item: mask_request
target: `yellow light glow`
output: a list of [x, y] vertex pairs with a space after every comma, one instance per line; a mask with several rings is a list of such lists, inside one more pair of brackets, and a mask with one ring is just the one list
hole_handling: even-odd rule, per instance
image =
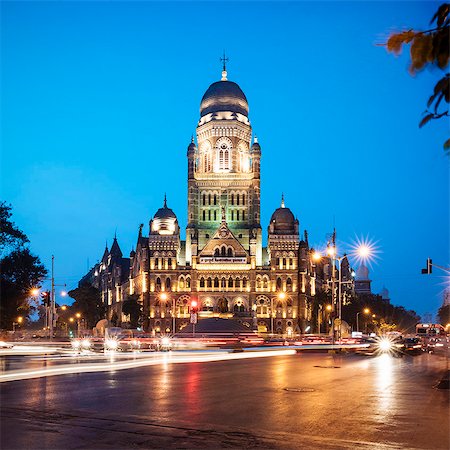
[[284, 300], [286, 298], [286, 294], [284, 292], [280, 292], [278, 295], [278, 297], [280, 300]]
[[333, 257], [336, 255], [336, 248], [334, 247], [327, 247], [327, 255]]
[[370, 313], [370, 309], [369, 308], [365, 308], [363, 312], [366, 314], [369, 314]]
[[67, 306], [66, 305], [62, 305], [61, 308], [61, 310], [65, 311], [67, 308]]
[[326, 308], [327, 311], [331, 311], [332, 309], [332, 305], [327, 305]]
[[166, 293], [165, 294], [164, 292], [160, 294], [160, 299], [163, 300], [167, 300], [168, 297]]
[[320, 253], [318, 252], [314, 252], [312, 256], [313, 261], [317, 262], [321, 260], [322, 257]]
[[34, 288], [30, 291], [32, 297], [33, 296], [38, 296], [39, 294], [39, 290], [40, 289]]
[[69, 319], [70, 322], [74, 322], [74, 318], [72, 317], [70, 318]]
[[74, 315], [78, 318], [81, 318], [81, 313], [77, 313]]
[[19, 324], [23, 322], [23, 317], [21, 316], [20, 315], [17, 319], [17, 321]]

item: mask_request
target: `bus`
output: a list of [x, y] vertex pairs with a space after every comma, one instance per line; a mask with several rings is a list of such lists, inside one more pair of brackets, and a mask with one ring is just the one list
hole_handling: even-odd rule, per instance
[[432, 337], [444, 337], [447, 335], [443, 326], [439, 324], [430, 324], [424, 323], [422, 324], [417, 324], [416, 327], [416, 335], [419, 337], [429, 338]]

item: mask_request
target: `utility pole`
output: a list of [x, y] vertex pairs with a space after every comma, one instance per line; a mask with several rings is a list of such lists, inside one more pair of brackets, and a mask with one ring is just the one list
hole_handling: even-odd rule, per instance
[[331, 246], [332, 248], [331, 260], [332, 266], [332, 284], [331, 282], [332, 295], [332, 344], [335, 345], [335, 329], [334, 325], [336, 313], [336, 309], [335, 286], [335, 268], [336, 246], [336, 232], [335, 227], [333, 230]]
[[54, 272], [54, 255], [52, 255], [51, 279], [51, 284], [50, 305], [50, 340], [54, 339], [53, 338], [54, 322], [55, 312], [56, 314], [55, 305], [55, 293]]

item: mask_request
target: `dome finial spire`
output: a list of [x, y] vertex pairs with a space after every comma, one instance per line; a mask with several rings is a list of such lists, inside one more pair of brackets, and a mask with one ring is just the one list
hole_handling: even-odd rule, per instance
[[164, 208], [167, 208], [167, 201], [166, 192], [164, 195]]
[[284, 193], [282, 193], [281, 202], [281, 208], [285, 208], [284, 195]]
[[220, 60], [223, 64], [222, 76], [221, 81], [227, 81], [227, 75], [226, 64], [229, 60], [228, 56], [227, 58], [224, 49], [223, 57], [220, 58]]

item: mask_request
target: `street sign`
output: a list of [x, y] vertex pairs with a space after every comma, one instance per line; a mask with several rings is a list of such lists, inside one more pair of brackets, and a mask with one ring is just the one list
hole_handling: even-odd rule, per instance
[[190, 318], [190, 323], [195, 324], [197, 323], [197, 313], [191, 313]]

